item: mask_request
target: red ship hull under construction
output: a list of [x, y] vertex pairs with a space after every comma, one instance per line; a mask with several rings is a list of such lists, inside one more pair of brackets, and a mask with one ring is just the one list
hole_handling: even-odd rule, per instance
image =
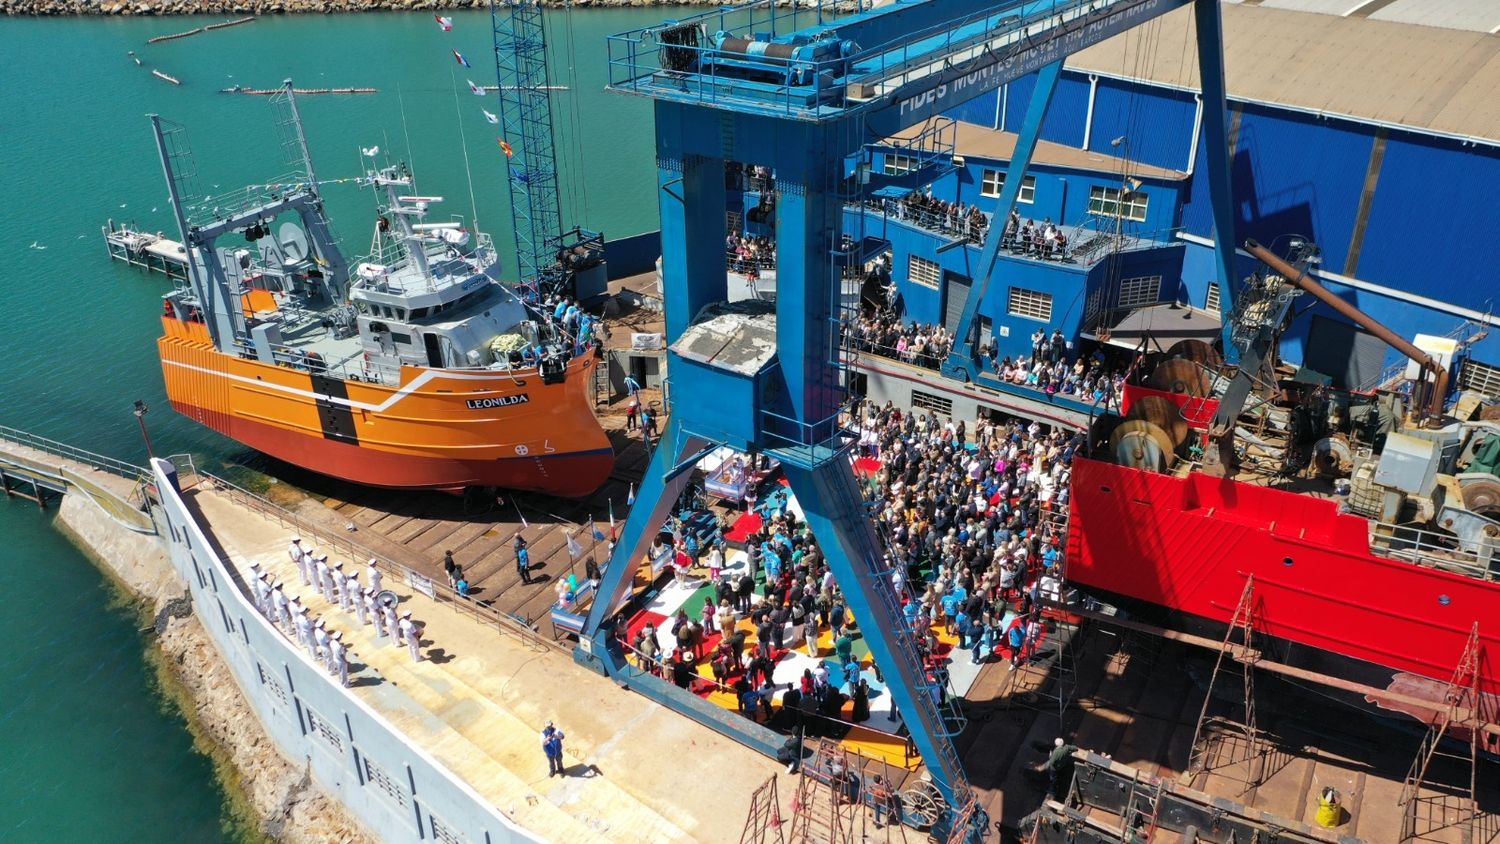
[[1179, 477], [1080, 458], [1073, 463], [1067, 575], [1077, 585], [1153, 604], [1223, 625], [1231, 621], [1249, 576], [1254, 576], [1253, 627], [1261, 633], [1328, 653], [1307, 655], [1321, 666], [1331, 653], [1384, 669], [1374, 683], [1396, 690], [1435, 685], [1439, 698], [1459, 663], [1475, 620], [1480, 621], [1480, 690], [1491, 695], [1500, 694], [1500, 583], [1380, 556], [1370, 550], [1369, 521], [1340, 511], [1335, 501], [1195, 473]]

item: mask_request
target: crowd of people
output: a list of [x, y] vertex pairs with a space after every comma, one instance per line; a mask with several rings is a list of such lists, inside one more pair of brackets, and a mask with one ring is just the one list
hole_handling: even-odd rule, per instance
[[975, 244], [982, 244], [989, 224], [989, 218], [976, 206], [943, 200], [923, 191], [913, 191], [900, 198], [888, 198], [875, 202], [878, 209], [899, 220], [907, 221], [926, 229], [966, 239]]
[[[1017, 421], [966, 423], [898, 409], [890, 405], [861, 407], [850, 421], [860, 432], [859, 453], [879, 466], [866, 477], [866, 503], [885, 540], [887, 574], [921, 658], [941, 689], [945, 663], [963, 653], [976, 665], [1001, 654], [1013, 668], [1033, 652], [1044, 632], [1040, 601], [1061, 599], [1062, 536], [1057, 515], [1067, 507], [1070, 462], [1084, 437]], [[868, 721], [871, 691], [854, 648], [859, 625], [808, 527], [777, 492], [758, 503], [763, 525], [745, 540], [746, 566], [729, 568], [723, 541], [699, 548], [686, 531], [658, 536], [647, 556], [658, 569], [673, 568], [678, 579], [714, 589], [697, 614], [681, 610], [658, 627], [648, 623], [620, 642], [644, 668], [686, 689], [702, 690], [708, 683], [733, 694], [743, 715], [766, 722], [776, 715], [775, 699], [791, 717], [783, 724], [800, 736], [834, 720]], [[776, 665], [791, 651], [800, 649], [819, 661], [794, 680], [776, 679]], [[957, 639], [958, 650], [952, 652], [939, 640], [939, 629]], [[703, 568], [708, 580], [690, 581]]]
[[726, 237], [726, 266], [731, 271], [745, 275], [756, 274], [768, 269], [774, 269], [776, 258], [775, 242], [770, 238], [763, 235], [754, 235], [731, 233]]
[[1001, 248], [1017, 253], [1047, 260], [1052, 258], [1067, 261], [1069, 240], [1066, 233], [1047, 217], [1039, 226], [1032, 218], [1022, 220], [1017, 210], [1012, 209], [1002, 234]]
[[894, 579], [925, 572], [905, 608], [909, 618], [920, 631], [937, 623], [958, 637], [960, 649], [970, 650], [974, 662], [981, 662], [999, 646], [1007, 651], [1013, 668], [1024, 658], [1042, 633], [1039, 599], [1058, 600], [1061, 590], [1062, 539], [1059, 514], [1066, 509], [1071, 458], [1084, 444], [1083, 434], [1049, 430], [1036, 423], [977, 421], [973, 427], [928, 413], [905, 412], [889, 404], [864, 408], [860, 425], [860, 447], [866, 456], [879, 461], [880, 469], [868, 480], [877, 522], [885, 532]]
[[[1001, 356], [992, 340], [979, 351], [980, 364], [1003, 382], [1040, 391], [1049, 396], [1060, 395], [1095, 404], [1117, 398], [1124, 381], [1124, 374], [1099, 351], [1086, 356], [1071, 354], [1070, 345], [1059, 330], [1049, 334], [1039, 328], [1032, 336], [1032, 355]], [[927, 369], [938, 370], [952, 347], [955, 337], [942, 326], [906, 322], [888, 308], [866, 308], [862, 315], [846, 325], [846, 341], [858, 351], [898, 360]]]

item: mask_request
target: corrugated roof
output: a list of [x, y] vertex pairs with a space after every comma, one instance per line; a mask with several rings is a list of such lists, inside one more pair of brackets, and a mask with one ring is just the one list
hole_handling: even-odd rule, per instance
[[[958, 122], [956, 126], [955, 152], [960, 155], [1009, 161], [1012, 156], [1017, 138], [1015, 133], [996, 130], [968, 123]], [[1033, 156], [1033, 163], [1088, 171], [1120, 174], [1123, 161], [1118, 157], [1041, 140]], [[1128, 172], [1133, 176], [1169, 180], [1185, 179], [1185, 173], [1131, 161]]]
[[1500, 4], [1492, 0], [1442, 0], [1438, 3], [1431, 0], [1397, 0], [1368, 14], [1370, 19], [1427, 26], [1467, 30], [1488, 33], [1494, 33], [1500, 30]]
[[[1483, 33], [1270, 8], [1263, 4], [1223, 4], [1226, 73], [1230, 96], [1471, 137], [1500, 140], [1500, 108], [1493, 93], [1500, 84], [1500, 38]], [[1199, 89], [1191, 5], [1073, 55], [1067, 62], [1070, 68]]]

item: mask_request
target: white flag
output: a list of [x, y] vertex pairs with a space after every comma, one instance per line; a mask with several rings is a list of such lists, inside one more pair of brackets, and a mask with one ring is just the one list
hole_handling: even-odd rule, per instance
[[631, 482], [627, 497], [627, 505], [633, 505], [636, 498], [634, 484]]
[[481, 109], [487, 121], [491, 124], [498, 124], [499, 122], [498, 116], [485, 110]]
[[570, 533], [567, 539], [567, 548], [571, 558], [575, 560], [583, 554], [583, 549], [574, 535]]
[[466, 80], [471, 91], [471, 92], [477, 96], [484, 96], [485, 93], [484, 89], [477, 85], [471, 80]]

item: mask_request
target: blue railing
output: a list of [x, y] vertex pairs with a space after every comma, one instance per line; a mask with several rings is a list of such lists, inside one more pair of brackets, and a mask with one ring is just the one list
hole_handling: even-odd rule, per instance
[[[957, 20], [944, 20], [865, 50], [849, 41], [836, 48], [829, 43], [839, 35], [833, 26], [806, 29], [806, 25], [834, 19], [823, 17], [821, 3], [814, 11], [778, 8], [773, 0], [758, 0], [608, 37], [609, 87], [613, 90], [706, 105], [736, 106], [749, 111], [813, 119], [874, 102], [910, 83], [995, 51], [1023, 44], [1029, 49], [1048, 40], [1079, 19], [1107, 14], [1112, 7], [1135, 5], [1139, 0], [1038, 0], [1004, 3], [998, 8]], [[782, 58], [721, 50], [713, 41], [717, 32], [753, 40], [768, 37], [802, 49]], [[785, 35], [800, 23], [803, 43], [791, 45]], [[857, 30], [858, 16], [838, 21]], [[1037, 34], [1029, 32], [1037, 23], [1044, 26]]]

